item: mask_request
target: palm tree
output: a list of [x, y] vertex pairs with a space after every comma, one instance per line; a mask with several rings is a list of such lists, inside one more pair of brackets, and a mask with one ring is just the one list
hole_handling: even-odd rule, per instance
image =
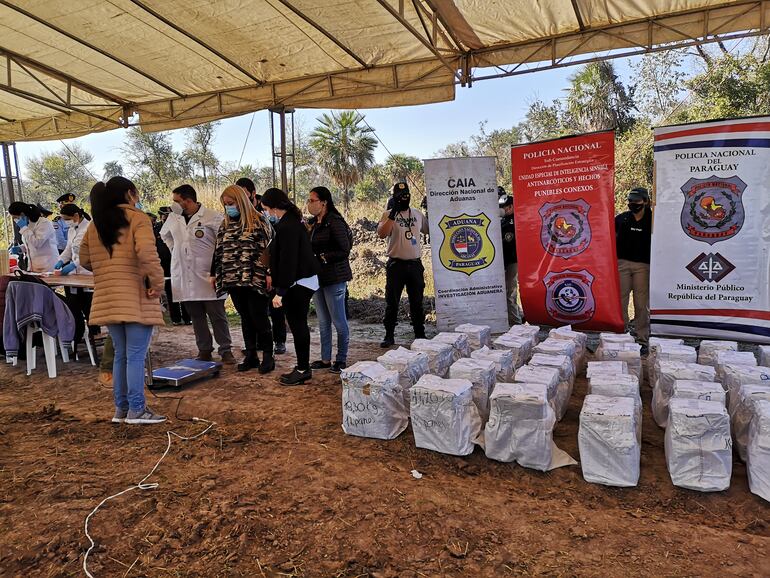
[[375, 131], [363, 121], [365, 117], [356, 111], [343, 111], [339, 113], [324, 114], [318, 118], [319, 124], [310, 135], [310, 145], [318, 156], [318, 162], [338, 186], [342, 187], [345, 210], [349, 208], [349, 191], [363, 176], [364, 172], [374, 163], [374, 152], [378, 141], [371, 135]]
[[615, 128], [622, 133], [634, 123], [631, 111], [635, 108], [632, 97], [618, 78], [611, 62], [602, 61], [589, 64], [583, 67], [569, 79], [572, 86], [568, 89], [567, 106], [568, 120], [578, 132], [588, 132]]

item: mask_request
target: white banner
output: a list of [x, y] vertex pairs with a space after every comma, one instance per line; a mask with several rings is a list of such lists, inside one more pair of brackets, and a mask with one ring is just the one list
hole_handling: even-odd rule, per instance
[[494, 157], [425, 159], [425, 178], [435, 291], [437, 326], [440, 331], [452, 331], [458, 324], [471, 323], [491, 326], [492, 332], [502, 332], [508, 329], [502, 242]]
[[652, 243], [650, 292], [651, 328], [654, 334], [725, 338], [770, 344], [770, 261], [768, 253], [770, 238], [770, 117], [729, 120], [655, 128], [656, 203]]

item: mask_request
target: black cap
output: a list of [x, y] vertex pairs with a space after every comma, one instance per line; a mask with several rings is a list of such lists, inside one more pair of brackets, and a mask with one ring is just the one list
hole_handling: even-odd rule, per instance
[[76, 197], [74, 194], [70, 193], [65, 193], [56, 199], [57, 204], [58, 203], [72, 203], [75, 201]]
[[513, 197], [509, 195], [503, 195], [505, 196], [500, 196], [498, 203], [500, 208], [505, 208], [513, 204]]
[[505, 187], [499, 186], [498, 187], [498, 193], [499, 197], [503, 197], [503, 196], [507, 195], [507, 193], [504, 188]]
[[394, 195], [402, 193], [409, 193], [409, 188], [406, 182], [399, 182], [393, 185], [393, 193]]
[[646, 188], [641, 187], [637, 187], [628, 192], [628, 201], [649, 201], [649, 193]]

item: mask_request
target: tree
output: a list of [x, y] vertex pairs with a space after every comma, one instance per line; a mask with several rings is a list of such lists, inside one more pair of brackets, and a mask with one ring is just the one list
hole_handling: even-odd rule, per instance
[[634, 120], [632, 112], [635, 108], [632, 97], [615, 73], [613, 64], [607, 60], [588, 64], [579, 69], [570, 79], [570, 86], [567, 90], [566, 107], [568, 116], [567, 123], [574, 132], [589, 132], [601, 130], [616, 129], [621, 133], [630, 128]]
[[388, 197], [394, 180], [392, 170], [385, 165], [374, 164], [367, 172], [362, 179], [357, 182], [354, 188], [355, 199], [362, 201], [372, 201], [379, 202], [384, 198]]
[[342, 188], [345, 209], [349, 209], [349, 188], [356, 184], [363, 176], [365, 172], [374, 162], [374, 151], [378, 143], [372, 135], [373, 129], [364, 123], [365, 117], [356, 111], [344, 111], [339, 113], [324, 114], [317, 119], [319, 123], [311, 134], [310, 145], [317, 155], [319, 163], [330, 177]]
[[559, 101], [553, 101], [549, 106], [538, 99], [530, 104], [524, 120], [518, 127], [519, 136], [526, 142], [533, 142], [555, 138], [562, 136], [569, 131], [565, 128], [563, 107]]
[[164, 132], [150, 133], [142, 132], [138, 126], [127, 130], [125, 143], [122, 150], [130, 167], [136, 175], [135, 180], [136, 184], [141, 187], [143, 193], [154, 199], [167, 194], [172, 184], [186, 171], [180, 170], [180, 156], [174, 152], [169, 133]]
[[632, 88], [637, 107], [643, 118], [652, 123], [663, 121], [679, 106], [683, 96], [684, 80], [686, 75], [682, 68], [686, 56], [683, 50], [667, 50], [665, 51], [645, 54], [638, 63], [632, 65], [636, 81]]
[[38, 157], [32, 157], [27, 160], [26, 164], [29, 186], [27, 190], [30, 201], [50, 204], [62, 194], [71, 193], [81, 198], [89, 192], [95, 180], [88, 167], [93, 160], [93, 155], [75, 143], [51, 153], [43, 153]]
[[645, 122], [639, 121], [630, 129], [616, 138], [615, 161], [615, 207], [618, 212], [626, 210], [625, 205], [628, 191], [640, 185], [652, 191], [653, 173], [653, 134], [652, 127]]
[[201, 169], [201, 176], [204, 183], [208, 182], [209, 178], [219, 166], [219, 161], [214, 153], [213, 148], [216, 130], [221, 123], [217, 121], [199, 125], [186, 129], [186, 146], [183, 155], [190, 163], [193, 167]]
[[104, 172], [103, 180], [105, 182], [114, 176], [124, 176], [124, 171], [122, 165], [117, 161], [109, 161], [103, 164], [103, 174]]

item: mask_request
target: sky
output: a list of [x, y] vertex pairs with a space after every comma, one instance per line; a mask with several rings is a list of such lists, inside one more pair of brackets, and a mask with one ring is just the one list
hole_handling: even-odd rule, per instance
[[[480, 122], [487, 121], [488, 131], [500, 128], [508, 129], [523, 120], [530, 103], [538, 99], [548, 103], [563, 96], [571, 75], [575, 73], [577, 67], [567, 67], [500, 79], [480, 81], [469, 88], [457, 87], [454, 102], [384, 109], [361, 110], [383, 144], [378, 146], [375, 155], [377, 162], [383, 162], [389, 155], [385, 147], [393, 153], [407, 154], [422, 159], [434, 157], [436, 153], [450, 143], [466, 140], [478, 130]], [[267, 166], [271, 165], [269, 119], [267, 110], [221, 121], [214, 146], [215, 153], [221, 162], [237, 163], [243, 151], [242, 165]], [[93, 155], [95, 160], [88, 166], [95, 178], [101, 178], [104, 163], [114, 160], [121, 162], [121, 149], [125, 131], [118, 129], [64, 141], [67, 145], [76, 142]], [[61, 149], [61, 141], [18, 143], [17, 147], [22, 173], [26, 177], [25, 163], [28, 158]], [[326, 111], [305, 109], [295, 112], [295, 123], [301, 123], [307, 133], [316, 125], [316, 118]], [[634, 59], [615, 59], [614, 63], [619, 76], [627, 84], [632, 73], [630, 64]], [[171, 132], [175, 149], [181, 151], [185, 144], [184, 128]], [[249, 135], [249, 126], [253, 115], [254, 121]]]

